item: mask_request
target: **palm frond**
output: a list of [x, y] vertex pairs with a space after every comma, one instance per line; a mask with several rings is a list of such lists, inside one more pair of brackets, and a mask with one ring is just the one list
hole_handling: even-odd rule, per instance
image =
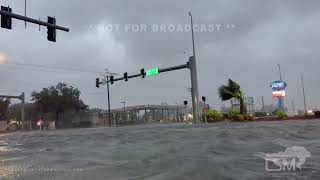
[[228, 90], [235, 94], [236, 93], [240, 93], [240, 85], [233, 81], [234, 80], [229, 79], [228, 81], [228, 85], [227, 86]]
[[229, 90], [228, 86], [223, 85], [219, 87], [218, 92], [219, 96], [221, 100], [225, 101], [229, 100], [235, 96], [235, 94]]

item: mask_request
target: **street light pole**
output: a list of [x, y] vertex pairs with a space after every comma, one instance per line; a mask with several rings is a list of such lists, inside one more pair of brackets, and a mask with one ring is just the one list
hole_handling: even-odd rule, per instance
[[189, 13], [191, 20], [192, 39], [193, 49], [193, 56], [189, 57], [190, 75], [191, 73], [192, 96], [193, 114], [193, 121], [194, 123], [198, 123], [201, 116], [199, 100], [198, 85], [197, 73], [196, 62], [195, 42], [194, 39], [193, 20], [193, 19], [192, 15], [189, 11]]
[[301, 80], [303, 93], [304, 103], [304, 113], [306, 114], [307, 113], [306, 100], [305, 91], [304, 84], [304, 80], [302, 74], [301, 75]]
[[280, 78], [280, 82], [282, 79], [282, 77], [280, 64], [278, 64], [279, 72]]

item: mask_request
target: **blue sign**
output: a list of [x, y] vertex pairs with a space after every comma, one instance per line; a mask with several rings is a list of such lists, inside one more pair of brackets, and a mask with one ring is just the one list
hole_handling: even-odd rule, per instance
[[276, 81], [272, 82], [270, 86], [271, 86], [271, 88], [275, 91], [280, 91], [285, 90], [286, 86], [287, 88], [287, 83], [283, 81]]

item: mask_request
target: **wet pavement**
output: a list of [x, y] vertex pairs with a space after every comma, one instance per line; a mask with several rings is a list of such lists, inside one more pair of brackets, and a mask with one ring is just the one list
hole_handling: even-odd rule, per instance
[[[169, 179], [193, 179], [197, 180], [216, 179], [320, 179], [320, 120], [307, 120], [303, 121], [291, 121], [232, 123], [225, 122], [210, 124], [198, 124], [194, 125], [184, 124], [148, 125], [107, 128], [62, 130], [47, 132], [32, 132], [5, 134], [0, 134], [0, 179], [46, 180], [87, 179], [135, 179], [139, 180], [144, 179], [156, 180]], [[269, 171], [278, 166], [266, 164], [265, 157], [267, 153], [275, 153], [282, 152], [291, 147], [298, 147], [305, 148], [311, 155], [302, 166], [302, 169], [293, 169], [293, 165], [281, 172]]]

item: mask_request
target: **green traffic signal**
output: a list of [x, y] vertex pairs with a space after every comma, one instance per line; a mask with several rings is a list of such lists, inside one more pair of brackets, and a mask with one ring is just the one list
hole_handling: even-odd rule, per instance
[[153, 68], [146, 71], [146, 76], [151, 76], [159, 74], [159, 68]]

